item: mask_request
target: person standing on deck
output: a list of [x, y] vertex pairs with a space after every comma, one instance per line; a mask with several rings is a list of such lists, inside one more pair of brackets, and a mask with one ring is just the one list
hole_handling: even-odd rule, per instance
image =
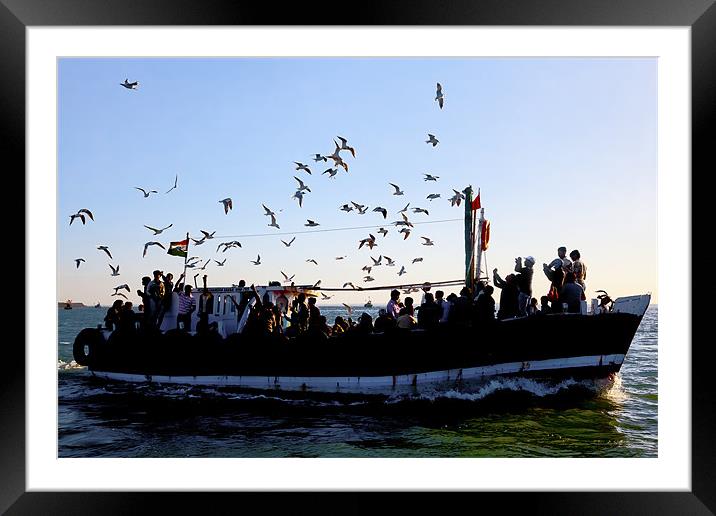
[[139, 289], [136, 291], [138, 296], [142, 299], [142, 303], [140, 303], [139, 307], [139, 311], [142, 315], [141, 319], [143, 327], [147, 327], [151, 324], [150, 321], [152, 315], [147, 311], [150, 307], [150, 301], [149, 296], [147, 291], [149, 283], [151, 282], [151, 278], [145, 275], [142, 279], [142, 283], [143, 289]]
[[580, 285], [585, 291], [586, 289], [585, 282], [587, 269], [585, 264], [581, 260], [581, 256], [578, 250], [574, 250], [570, 253], [570, 257], [572, 260], [572, 271], [575, 275], [575, 279], [576, 283]]
[[435, 295], [436, 297], [436, 303], [440, 308], [441, 312], [439, 320], [439, 323], [447, 323], [449, 315], [450, 307], [450, 303], [444, 297], [444, 293], [442, 290], [438, 290]]
[[145, 301], [145, 319], [148, 323], [149, 327], [156, 327], [162, 300], [163, 284], [161, 280], [162, 272], [156, 269], [153, 273], [154, 279], [146, 286], [146, 291], [148, 298], [146, 303]]
[[565, 277], [565, 283], [560, 294], [560, 298], [561, 302], [567, 304], [567, 313], [581, 313], [581, 302], [584, 295], [584, 290], [575, 280], [575, 276], [574, 272], [568, 272]]
[[178, 303], [177, 326], [178, 330], [183, 328], [184, 331], [191, 332], [191, 320], [193, 312], [196, 310], [196, 303], [191, 294], [192, 289], [191, 285], [184, 285], [184, 291], [178, 293]]
[[516, 279], [514, 274], [510, 274], [503, 280], [498, 274], [497, 267], [493, 271], [493, 282], [497, 287], [502, 289], [497, 317], [500, 320], [516, 317], [518, 313], [518, 302], [519, 290], [517, 286]]
[[391, 296], [390, 300], [387, 304], [386, 310], [388, 315], [397, 321], [400, 311], [401, 307], [400, 300], [400, 292], [396, 289], [391, 291], [390, 297]]
[[162, 286], [163, 292], [158, 314], [157, 323], [157, 327], [161, 328], [164, 317], [166, 313], [171, 311], [172, 307], [174, 286], [173, 281], [173, 274], [169, 273], [162, 276]]
[[532, 296], [532, 290], [533, 266], [536, 260], [531, 256], [527, 256], [524, 261], [524, 266], [523, 266], [521, 257], [515, 258], [515, 272], [517, 272], [516, 278], [519, 291], [518, 300], [518, 313], [521, 317], [527, 315], [527, 309]]

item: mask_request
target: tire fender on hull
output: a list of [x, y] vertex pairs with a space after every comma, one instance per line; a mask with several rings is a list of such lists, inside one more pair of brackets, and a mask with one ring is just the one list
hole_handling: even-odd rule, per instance
[[99, 329], [93, 328], [84, 328], [77, 336], [73, 345], [73, 353], [74, 359], [79, 365], [86, 366], [90, 366], [94, 359], [99, 345], [101, 345], [104, 339]]

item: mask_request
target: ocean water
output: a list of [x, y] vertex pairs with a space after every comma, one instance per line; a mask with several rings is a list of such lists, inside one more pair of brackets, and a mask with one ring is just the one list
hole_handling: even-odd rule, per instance
[[[658, 446], [657, 307], [652, 305], [647, 311], [619, 374], [612, 385], [596, 390], [590, 385], [568, 380], [554, 387], [529, 380], [494, 380], [480, 391], [469, 395], [453, 392], [416, 399], [362, 400], [299, 400], [273, 395], [251, 395], [208, 388], [151, 386], [100, 383], [72, 360], [72, 343], [79, 330], [100, 324], [107, 308], [58, 309], [58, 457], [67, 457], [397, 457], [657, 457]], [[348, 316], [343, 307], [321, 307], [331, 323], [337, 315]], [[364, 310], [375, 316], [378, 310], [356, 307], [353, 316], [356, 320]]]

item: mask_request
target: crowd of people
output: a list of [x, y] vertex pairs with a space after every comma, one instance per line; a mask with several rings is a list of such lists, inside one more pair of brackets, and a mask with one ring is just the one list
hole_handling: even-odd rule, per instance
[[[493, 271], [493, 284], [500, 289], [499, 309], [495, 315], [494, 287], [478, 280], [474, 292], [468, 287], [463, 287], [459, 295], [452, 293], [446, 297], [443, 291], [430, 292], [430, 286], [424, 286], [420, 306], [415, 306], [413, 297], [400, 298], [399, 290], [392, 290], [385, 309], [380, 309], [376, 319], [367, 313], [362, 313], [357, 322], [337, 315], [332, 326], [322, 314], [313, 297], [300, 292], [291, 302], [282, 294], [273, 303], [267, 293], [261, 298], [254, 284], [247, 290], [245, 280], [240, 280], [238, 296], [227, 296], [236, 310], [239, 332], [255, 336], [279, 336], [287, 338], [305, 334], [320, 338], [349, 333], [363, 333], [384, 332], [393, 329], [432, 329], [441, 325], [476, 326], [510, 318], [558, 313], [580, 313], [582, 301], [586, 300], [585, 291], [586, 267], [578, 250], [573, 250], [567, 259], [566, 247], [558, 247], [558, 258], [543, 264], [543, 271], [550, 283], [549, 292], [538, 300], [531, 295], [535, 261], [532, 256], [516, 257], [514, 271], [502, 279], [496, 267]], [[111, 329], [143, 327], [149, 329], [160, 328], [167, 313], [172, 313], [175, 292], [177, 305], [176, 329], [192, 332], [192, 316], [198, 309], [196, 333], [217, 332], [217, 322], [209, 323], [209, 315], [213, 313], [213, 295], [207, 287], [207, 276], [203, 275], [203, 289], [197, 303], [192, 294], [192, 286], [184, 283], [184, 273], [174, 286], [172, 274], [154, 270], [152, 278], [146, 276], [142, 278], [143, 289], [136, 291], [142, 302], [139, 306], [139, 313], [134, 313], [132, 303], [118, 300], [110, 307], [105, 318], [105, 327]]]

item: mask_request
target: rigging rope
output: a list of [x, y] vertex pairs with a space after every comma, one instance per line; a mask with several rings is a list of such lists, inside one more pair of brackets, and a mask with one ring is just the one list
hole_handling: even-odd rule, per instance
[[331, 291], [365, 291], [386, 290], [412, 288], [421, 288], [427, 285], [431, 287], [449, 286], [464, 285], [464, 279], [457, 279], [455, 280], [448, 280], [437, 282], [428, 282], [393, 285], [389, 285], [373, 287], [358, 287], [354, 289], [350, 288], [335, 288], [313, 287], [309, 285], [300, 287], [312, 290]]
[[[278, 232], [255, 234], [233, 235], [222, 235], [216, 236], [213, 238], [245, 238], [252, 237], [275, 236], [293, 235], [297, 234], [326, 232], [345, 231], [376, 228], [381, 226], [381, 224], [372, 224], [374, 225], [352, 227], [311, 230], [305, 230], [289, 232]], [[463, 219], [444, 219], [442, 220], [415, 222], [411, 222], [413, 225], [441, 223], [459, 221]]]

